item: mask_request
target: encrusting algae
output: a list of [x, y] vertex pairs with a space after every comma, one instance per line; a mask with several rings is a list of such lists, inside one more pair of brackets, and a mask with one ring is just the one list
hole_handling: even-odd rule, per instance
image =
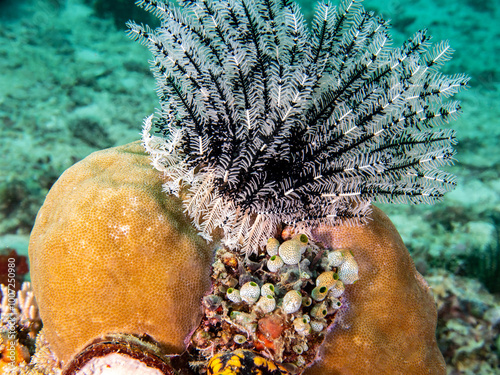
[[[398, 48], [389, 48], [388, 23], [363, 9], [359, 0], [344, 0], [337, 6], [320, 2], [309, 32], [297, 5], [289, 0], [179, 0], [180, 8], [159, 0], [140, 0], [136, 3], [160, 18], [162, 25], [156, 30], [129, 22], [129, 35], [147, 45], [153, 54], [152, 69], [157, 81], [161, 110], [146, 119], [142, 141], [97, 152], [68, 169], [52, 187], [37, 217], [29, 246], [33, 294], [27, 286], [16, 311], [2, 302], [2, 328], [20, 339], [16, 343], [2, 333], [2, 345], [14, 345], [20, 354], [0, 362], [8, 374], [24, 375], [153, 374], [185, 375], [280, 374], [445, 374], [445, 365], [435, 339], [436, 309], [428, 286], [417, 270], [393, 224], [372, 202], [433, 203], [456, 185], [453, 176], [438, 169], [453, 162], [454, 131], [435, 127], [457, 115], [460, 105], [446, 100], [468, 84], [464, 75], [447, 76], [438, 71], [452, 51], [445, 41], [430, 47], [426, 31], [420, 31]], [[3, 315], [12, 313], [14, 324], [5, 323]], [[160, 130], [160, 137], [149, 134], [153, 126]]]

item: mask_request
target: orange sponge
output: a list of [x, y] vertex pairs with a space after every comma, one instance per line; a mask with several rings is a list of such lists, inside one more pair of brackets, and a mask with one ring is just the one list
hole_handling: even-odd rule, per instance
[[31, 236], [29, 249], [32, 281], [48, 341], [59, 358], [66, 362], [92, 340], [109, 333], [147, 334], [162, 345], [167, 353], [180, 353], [185, 347], [184, 339], [197, 327], [201, 318], [201, 298], [210, 288], [210, 266], [213, 250], [196, 233], [190, 222], [183, 214], [180, 199], [166, 196], [162, 189], [162, 180], [149, 164], [149, 160], [140, 143], [135, 143], [94, 153], [65, 172], [51, 189], [39, 213]]

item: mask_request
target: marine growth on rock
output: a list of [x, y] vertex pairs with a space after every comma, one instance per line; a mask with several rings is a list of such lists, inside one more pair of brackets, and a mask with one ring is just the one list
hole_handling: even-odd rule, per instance
[[[300, 234], [281, 243], [275, 238], [269, 238], [267, 250], [256, 251], [249, 257], [223, 246], [217, 250], [212, 268], [212, 293], [203, 299], [204, 314], [201, 323], [192, 336], [188, 351], [191, 365], [195, 367], [198, 374], [225, 374], [233, 363], [239, 362], [241, 373], [254, 373], [259, 367], [253, 362], [260, 362], [264, 368], [275, 367], [277, 374], [299, 373], [315, 360], [320, 346], [324, 341], [328, 328], [334, 320], [336, 312], [342, 307], [342, 294], [353, 282], [353, 273], [357, 276], [358, 266], [349, 250], [343, 249], [330, 250], [309, 241], [306, 235]], [[296, 262], [286, 263], [276, 270], [270, 270], [268, 265], [271, 258], [275, 258], [274, 251], [269, 251], [269, 247], [284, 247], [297, 250], [298, 258]], [[348, 255], [334, 267], [329, 261], [330, 254], [340, 252]], [[350, 272], [338, 273], [342, 266], [347, 261]], [[247, 364], [250, 357], [254, 366]]]
[[[328, 2], [319, 4], [309, 30], [298, 7], [292, 0], [180, 0], [180, 9], [162, 1], [140, 0], [138, 4], [158, 16], [162, 23], [157, 30], [129, 22], [129, 34], [149, 47], [153, 55], [152, 66], [160, 102], [159, 111], [145, 120], [143, 141], [155, 167], [169, 177], [164, 186], [166, 192], [182, 196], [187, 212], [202, 235], [209, 240], [214, 229], [223, 228], [225, 245], [250, 253], [275, 234], [277, 225], [286, 223], [307, 234], [314, 225], [366, 222], [372, 201], [426, 203], [438, 200], [455, 185], [453, 176], [438, 169], [453, 161], [455, 132], [438, 126], [456, 117], [460, 109], [458, 102], [447, 100], [468, 83], [465, 75], [448, 76], [440, 72], [441, 66], [450, 58], [452, 51], [447, 42], [432, 44], [425, 30], [417, 32], [399, 47], [392, 47], [387, 22], [364, 9], [359, 0], [343, 0], [336, 6]], [[154, 124], [164, 137], [151, 136], [150, 131]]]

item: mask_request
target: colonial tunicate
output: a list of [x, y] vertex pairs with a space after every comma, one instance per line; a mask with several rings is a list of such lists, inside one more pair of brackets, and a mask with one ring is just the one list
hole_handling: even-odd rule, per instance
[[344, 251], [340, 250], [336, 250], [328, 253], [328, 261], [330, 266], [333, 267], [337, 267], [341, 265], [344, 261]]
[[241, 292], [237, 289], [232, 288], [228, 288], [226, 292], [226, 297], [231, 301], [235, 303], [240, 303], [242, 300], [240, 293]]
[[284, 263], [282, 259], [279, 255], [274, 255], [270, 257], [267, 262], [267, 267], [270, 272], [277, 272], [284, 264]]
[[328, 290], [326, 286], [319, 286], [321, 287], [316, 287], [312, 290], [311, 295], [312, 299], [313, 299], [316, 301], [321, 301], [326, 298], [327, 294], [328, 294]]
[[324, 286], [328, 289], [332, 288], [336, 282], [338, 278], [338, 275], [332, 271], [327, 271], [329, 272], [324, 272], [319, 275], [316, 279], [316, 286], [319, 287]]
[[279, 241], [275, 238], [271, 237], [273, 238], [269, 238], [266, 245], [266, 250], [268, 255], [270, 256], [277, 255], [278, 253], [278, 249], [280, 245]]
[[260, 288], [257, 283], [256, 283], [252, 281], [246, 283], [242, 286], [240, 291], [240, 295], [243, 301], [247, 302], [249, 304], [254, 304], [259, 299], [260, 293]]
[[256, 305], [258, 309], [260, 309], [262, 313], [269, 313], [275, 310], [276, 304], [275, 298], [271, 295], [264, 295], [266, 296], [261, 296]]
[[275, 295], [275, 288], [273, 284], [269, 283], [265, 283], [261, 288], [261, 295], [264, 296], [270, 295], [273, 296]]
[[302, 251], [303, 246], [301, 242], [293, 239], [283, 242], [280, 246], [278, 252], [284, 263], [290, 265], [295, 265], [299, 263], [301, 259]]
[[[279, 246], [279, 241], [269, 240], [264, 251], [255, 251], [250, 259], [242, 253], [233, 252], [224, 247], [218, 248], [213, 263], [218, 265], [217, 273], [213, 275], [213, 294], [220, 296], [223, 308], [205, 306], [205, 317], [191, 340], [201, 361], [208, 356], [210, 351], [223, 352], [234, 350], [236, 346], [261, 354], [271, 350], [275, 353], [274, 358], [280, 363], [287, 363], [290, 368], [298, 366], [300, 355], [305, 362], [293, 373], [298, 373], [314, 360], [328, 328], [334, 322], [336, 309], [331, 307], [333, 295], [329, 292], [339, 283], [339, 288], [344, 286], [337, 276], [338, 267], [330, 267], [328, 260], [328, 250], [320, 243], [310, 243], [306, 236], [294, 235], [282, 233], [282, 238], [289, 239], [282, 243], [295, 250], [296, 259], [290, 264], [285, 264], [281, 256], [273, 253], [272, 247], [278, 245], [278, 253], [286, 254], [282, 250], [288, 248]], [[240, 299], [232, 297], [239, 292]], [[300, 248], [305, 249], [302, 254]]]
[[339, 266], [338, 273], [339, 279], [345, 284], [352, 284], [359, 279], [358, 274], [358, 265], [354, 258], [350, 252], [346, 251], [344, 254], [345, 258], [344, 262]]
[[282, 304], [282, 308], [285, 313], [290, 314], [297, 312], [300, 308], [302, 303], [302, 296], [300, 292], [295, 290], [291, 290], [285, 294]]

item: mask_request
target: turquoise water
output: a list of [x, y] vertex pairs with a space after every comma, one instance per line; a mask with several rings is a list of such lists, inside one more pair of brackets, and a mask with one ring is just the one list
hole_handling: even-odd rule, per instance
[[[13, 247], [21, 254], [27, 254], [28, 237], [35, 216], [48, 190], [62, 171], [95, 150], [126, 143], [138, 139], [144, 117], [153, 112], [157, 102], [154, 84], [147, 62], [151, 55], [145, 48], [129, 40], [125, 34], [123, 20], [145, 16], [130, 6], [131, 1], [116, 2], [115, 9], [107, 2], [75, 1], [33, 1], [16, 2], [0, 1], [0, 180], [0, 248]], [[500, 344], [483, 332], [498, 333], [500, 317], [498, 296], [500, 292], [499, 272], [500, 172], [500, 94], [500, 74], [498, 64], [500, 56], [500, 1], [485, 2], [470, 0], [446, 1], [366, 1], [364, 7], [392, 20], [393, 46], [397, 46], [419, 29], [426, 28], [436, 41], [447, 39], [456, 52], [443, 70], [448, 74], [466, 73], [471, 77], [470, 88], [455, 97], [462, 101], [463, 115], [449, 124], [458, 132], [457, 163], [451, 169], [457, 176], [459, 186], [440, 203], [433, 206], [383, 206], [398, 228], [418, 267], [434, 288], [446, 286], [441, 302], [439, 340], [450, 367], [450, 373], [491, 373], [498, 362]], [[307, 17], [312, 17], [313, 4], [305, 1], [302, 7]], [[459, 302], [453, 314], [448, 303], [452, 298]]]

